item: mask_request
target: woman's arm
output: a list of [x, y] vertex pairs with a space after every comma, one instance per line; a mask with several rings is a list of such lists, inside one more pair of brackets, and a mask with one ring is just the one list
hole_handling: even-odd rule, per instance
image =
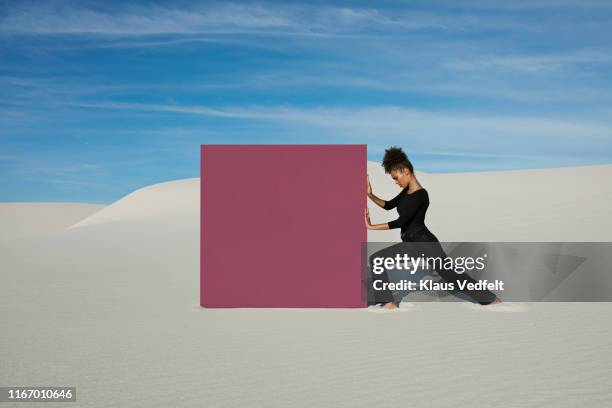
[[367, 177], [367, 196], [376, 204], [380, 207], [383, 208], [385, 207], [385, 201], [373, 194], [372, 189], [369, 178], [369, 174]]
[[388, 201], [383, 201], [383, 208], [386, 210], [390, 210], [397, 207], [402, 196], [405, 192], [405, 188], [403, 190], [399, 192], [397, 196]]
[[373, 202], [379, 206], [379, 207], [384, 208], [385, 204], [385, 201], [381, 199], [372, 193], [369, 193], [368, 196]]
[[365, 220], [366, 228], [372, 230], [385, 230], [389, 229], [389, 225], [388, 223], [372, 225], [370, 220], [369, 211], [369, 210], [366, 206], [365, 215]]
[[412, 221], [414, 217], [424, 203], [426, 199], [426, 192], [415, 196], [406, 203], [403, 207], [401, 215], [395, 220], [388, 222], [388, 229], [393, 229], [400, 228]]

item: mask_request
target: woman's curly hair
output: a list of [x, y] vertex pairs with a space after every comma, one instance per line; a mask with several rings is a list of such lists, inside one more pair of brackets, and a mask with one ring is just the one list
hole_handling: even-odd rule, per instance
[[400, 170], [404, 168], [408, 168], [412, 174], [413, 170], [413, 166], [406, 155], [401, 148], [397, 147], [391, 147], [385, 150], [385, 153], [382, 164], [385, 170], [385, 173], [389, 174], [393, 170]]

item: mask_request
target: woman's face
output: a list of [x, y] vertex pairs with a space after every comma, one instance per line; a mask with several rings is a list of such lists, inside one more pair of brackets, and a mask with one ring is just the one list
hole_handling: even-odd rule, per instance
[[404, 188], [408, 186], [411, 176], [412, 176], [410, 170], [406, 168], [404, 168], [400, 170], [391, 170], [390, 174], [394, 181], [400, 188]]

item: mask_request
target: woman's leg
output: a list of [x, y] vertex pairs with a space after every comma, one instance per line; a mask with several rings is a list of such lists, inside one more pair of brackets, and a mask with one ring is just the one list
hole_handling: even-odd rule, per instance
[[[443, 261], [447, 256], [438, 240], [427, 241], [432, 238], [423, 234], [421, 242], [402, 242], [388, 247], [378, 251], [371, 255], [369, 259], [372, 279], [371, 284], [378, 280], [377, 287], [386, 288], [378, 291], [373, 288], [374, 299], [374, 303], [400, 303], [394, 297], [392, 291], [385, 286], [389, 283], [389, 276], [385, 267], [380, 274], [373, 273], [375, 258], [395, 258], [398, 254], [403, 257], [404, 254], [415, 258], [421, 256], [439, 258]], [[471, 299], [483, 305], [489, 304], [498, 301], [496, 295], [490, 291], [486, 290], [481, 290], [467, 289], [468, 284], [475, 284], [477, 281], [465, 273], [458, 273], [451, 269], [435, 268], [435, 270], [440, 276], [444, 280], [453, 284], [457, 291], [464, 294]], [[416, 281], [428, 274], [421, 270], [419, 274], [411, 276], [411, 280]], [[462, 290], [459, 289], [459, 282], [466, 282], [466, 289]], [[436, 238], [431, 234], [434, 240]]]
[[[374, 299], [374, 304], [394, 302], [394, 299], [392, 293], [386, 286], [389, 282], [387, 271], [383, 270], [381, 274], [374, 272], [376, 260], [376, 258], [383, 258], [391, 256], [393, 246], [377, 251], [369, 257], [370, 272], [371, 276], [370, 284], [373, 291]], [[377, 291], [376, 287], [385, 288]]]
[[[389, 303], [399, 304], [401, 300], [393, 295], [393, 291], [389, 290], [387, 286], [390, 282], [388, 270], [383, 265], [379, 266], [383, 271], [379, 274], [374, 272], [375, 258], [395, 258], [398, 254], [402, 257], [405, 253], [409, 256], [414, 256], [414, 249], [410, 243], [402, 242], [377, 251], [369, 257], [369, 261], [371, 273], [371, 280], [370, 285], [372, 285], [373, 294], [375, 304], [380, 303], [388, 304]], [[408, 276], [409, 272], [403, 270], [401, 274], [394, 274], [396, 278], [395, 281], [399, 281], [398, 276], [401, 277], [405, 273], [407, 278], [418, 279], [413, 276]], [[377, 290], [373, 287], [375, 282], [377, 287], [385, 289]]]
[[[437, 268], [436, 271], [445, 281], [452, 283], [457, 292], [461, 292], [482, 305], [487, 305], [497, 300], [496, 294], [488, 290], [483, 290], [467, 289], [470, 284], [475, 284], [477, 281], [466, 273], [456, 273], [453, 269]], [[439, 257], [444, 260], [447, 256], [440, 243], [437, 241], [423, 242], [419, 244], [423, 249], [422, 253], [430, 257]], [[459, 282], [462, 282], [465, 288], [464, 290], [460, 290]]]

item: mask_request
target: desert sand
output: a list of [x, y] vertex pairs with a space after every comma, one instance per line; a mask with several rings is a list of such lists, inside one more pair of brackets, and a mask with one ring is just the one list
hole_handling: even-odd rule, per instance
[[[417, 303], [405, 312], [373, 313], [366, 309], [206, 309], [199, 307], [199, 178], [146, 186], [108, 206], [41, 204], [0, 204], [2, 232], [0, 243], [0, 325], [0, 382], [3, 386], [60, 385], [77, 387], [77, 402], [53, 406], [124, 407], [373, 407], [383, 405], [421, 407], [607, 407], [612, 396], [612, 328], [609, 322], [610, 303], [530, 303], [515, 313], [497, 312], [465, 303]], [[431, 205], [426, 222], [442, 241], [611, 241], [612, 219], [607, 212], [612, 202], [612, 165], [574, 168], [455, 174], [416, 174], [430, 193]], [[377, 163], [368, 163], [375, 194], [388, 199], [399, 191]], [[399, 241], [396, 231], [370, 232], [369, 241]], [[373, 222], [386, 222], [394, 217], [370, 204]], [[52, 210], [57, 223], [37, 229], [34, 218], [46, 219]], [[19, 407], [38, 404], [4, 404]]]
[[0, 230], [0, 241], [4, 241], [35, 237], [55, 233], [64, 230], [79, 221], [105, 208], [105, 205], [93, 204], [69, 203], [0, 203], [0, 222], [2, 226]]

